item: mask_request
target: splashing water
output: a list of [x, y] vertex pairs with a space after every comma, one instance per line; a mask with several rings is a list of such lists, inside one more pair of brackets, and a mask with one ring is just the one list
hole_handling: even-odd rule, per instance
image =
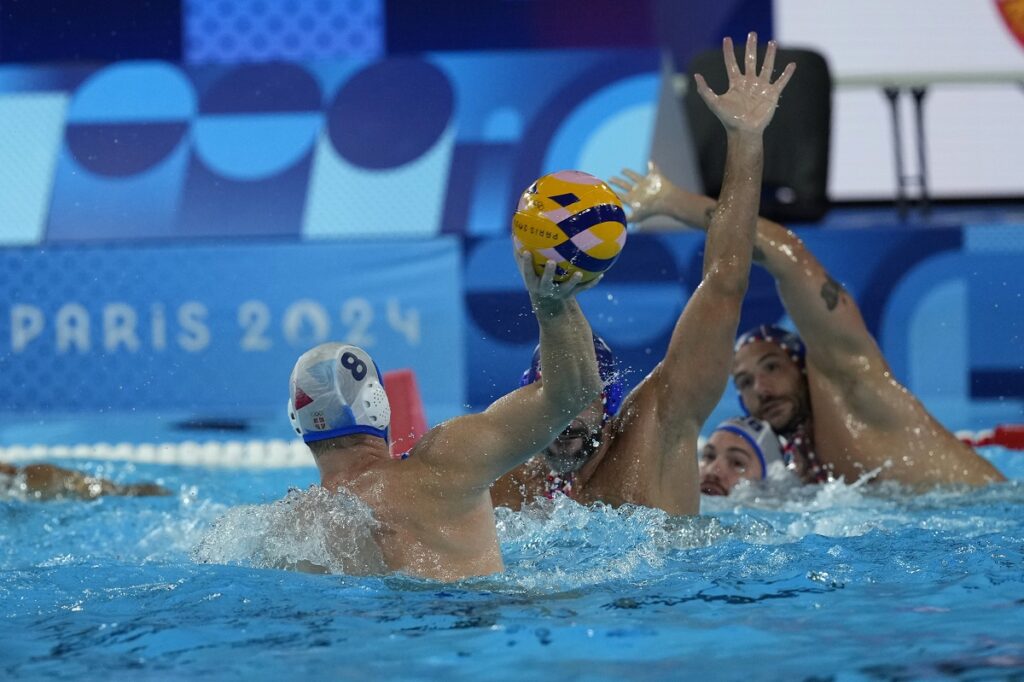
[[[407, 679], [520, 678], [552, 672], [587, 679], [706, 677], [742, 679], [836, 677], [851, 679], [936, 678], [958, 672], [964, 679], [1006, 679], [1024, 674], [1024, 610], [1024, 488], [1019, 480], [975, 490], [947, 489], [914, 496], [891, 486], [831, 484], [806, 487], [781, 478], [738, 488], [731, 497], [702, 499], [703, 516], [683, 519], [641, 507], [581, 506], [565, 498], [539, 502], [518, 513], [499, 509], [496, 516], [507, 572], [448, 585], [401, 575], [365, 577], [383, 566], [372, 540], [376, 527], [368, 510], [350, 495], [330, 495], [318, 488], [291, 491], [281, 500], [282, 481], [305, 486], [315, 474], [308, 469], [267, 472], [222, 472], [151, 466], [132, 472], [135, 479], [160, 480], [179, 494], [166, 498], [41, 502], [6, 500], [0, 507], [2, 677], [135, 679], [152, 676], [270, 679], [318, 675]], [[267, 569], [306, 561], [337, 574], [325, 576]]]
[[317, 485], [306, 491], [291, 489], [284, 499], [269, 505], [248, 505], [232, 509], [217, 521], [192, 553], [192, 559], [202, 563], [240, 564], [264, 568], [301, 568], [313, 572], [345, 573], [355, 575], [380, 574], [385, 572], [384, 560], [372, 534], [378, 527], [369, 508], [356, 497], [343, 491], [333, 495]]

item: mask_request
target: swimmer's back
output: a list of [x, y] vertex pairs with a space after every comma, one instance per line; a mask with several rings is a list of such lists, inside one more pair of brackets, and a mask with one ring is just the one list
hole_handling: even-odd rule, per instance
[[485, 575], [503, 570], [490, 497], [486, 489], [455, 492], [444, 483], [445, 471], [432, 462], [438, 458], [428, 435], [409, 452], [407, 458], [382, 463], [351, 484], [348, 489], [369, 506], [380, 526], [375, 536], [388, 569], [443, 580], [449, 580], [468, 575]]

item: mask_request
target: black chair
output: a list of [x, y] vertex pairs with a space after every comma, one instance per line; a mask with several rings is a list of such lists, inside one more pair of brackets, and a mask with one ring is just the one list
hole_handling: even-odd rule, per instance
[[[765, 133], [765, 159], [761, 208], [761, 215], [780, 222], [818, 221], [828, 210], [827, 185], [829, 157], [832, 81], [827, 62], [819, 53], [808, 50], [779, 48], [775, 58], [775, 78], [790, 61], [797, 63], [797, 70], [782, 95], [779, 107]], [[718, 196], [724, 171], [726, 143], [724, 128], [700, 97], [692, 78], [692, 73], [701, 73], [715, 93], [725, 92], [728, 81], [720, 48], [697, 54], [690, 63], [689, 82], [684, 101], [702, 178], [708, 195]], [[736, 44], [737, 62], [743, 66], [743, 43]], [[758, 69], [763, 61], [764, 46], [759, 48]]]

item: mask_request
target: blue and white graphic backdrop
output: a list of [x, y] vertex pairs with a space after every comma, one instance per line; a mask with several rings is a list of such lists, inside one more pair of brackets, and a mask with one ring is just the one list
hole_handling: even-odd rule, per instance
[[297, 64], [280, 62], [185, 67], [163, 62], [122, 62], [99, 68], [6, 67], [0, 70], [0, 111], [6, 126], [0, 141], [0, 215], [11, 216], [0, 229], [0, 244], [105, 240], [274, 236], [342, 237], [504, 233], [518, 194], [540, 174], [573, 167], [604, 176], [647, 160], [657, 105], [658, 61], [656, 52], [628, 50], [458, 54]]
[[[432, 421], [469, 406], [480, 407], [515, 385], [537, 336], [510, 253], [507, 222], [520, 190], [543, 172], [574, 167], [606, 178], [625, 166], [642, 167], [650, 149], [658, 88], [658, 59], [650, 50], [431, 54], [383, 60], [183, 67], [162, 62], [123, 62], [100, 68], [8, 67], [0, 69], [0, 242], [13, 247], [0, 253], [0, 399], [7, 409], [54, 410], [143, 407], [228, 412], [276, 405], [294, 356], [321, 338], [368, 334], [383, 368], [409, 366], [416, 369]], [[948, 425], [963, 426], [1024, 419], [1024, 282], [1019, 271], [1022, 227], [970, 225], [918, 230], [903, 228], [805, 232], [806, 243], [857, 298], [893, 369]], [[601, 286], [583, 297], [593, 325], [618, 351], [634, 384], [661, 358], [680, 307], [699, 282], [702, 240], [696, 233], [671, 236], [632, 235], [621, 258]], [[782, 319], [784, 315], [768, 276], [755, 268], [742, 326]], [[721, 410], [733, 410], [735, 399], [727, 392]]]

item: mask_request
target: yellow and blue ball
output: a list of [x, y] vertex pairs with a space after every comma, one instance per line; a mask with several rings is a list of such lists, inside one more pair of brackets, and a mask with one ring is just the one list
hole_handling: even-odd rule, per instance
[[555, 281], [564, 281], [577, 272], [582, 273], [583, 281], [592, 280], [612, 266], [617, 259], [625, 243], [627, 231], [625, 213], [621, 202], [613, 190], [599, 178], [580, 171], [564, 170], [541, 177], [522, 193], [512, 223], [513, 244], [517, 254], [527, 249], [532, 254], [535, 271], [540, 275], [547, 261], [554, 260], [557, 265]]

